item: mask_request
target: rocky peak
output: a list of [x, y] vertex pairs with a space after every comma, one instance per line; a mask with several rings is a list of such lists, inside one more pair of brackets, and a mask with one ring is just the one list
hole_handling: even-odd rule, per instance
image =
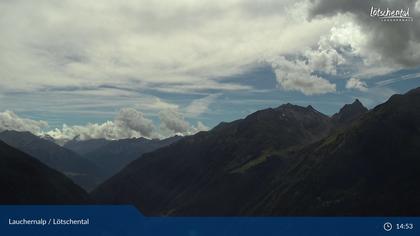
[[339, 112], [333, 115], [332, 117], [333, 121], [340, 123], [346, 123], [351, 122], [362, 115], [366, 113], [368, 110], [357, 98], [352, 104], [347, 104], [342, 107]]

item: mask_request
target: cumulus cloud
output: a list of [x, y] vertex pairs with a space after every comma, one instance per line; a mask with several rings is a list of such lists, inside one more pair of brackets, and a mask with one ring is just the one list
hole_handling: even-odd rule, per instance
[[372, 2], [370, 1], [318, 0], [310, 7], [309, 16], [312, 18], [334, 17], [346, 14], [351, 16], [353, 22], [360, 26], [367, 43], [364, 46], [370, 53], [378, 55], [378, 62], [397, 67], [399, 66], [408, 67], [418, 66], [420, 59], [420, 21], [416, 20], [412, 22], [396, 22], [398, 23], [382, 22], [375, 18], [370, 17], [370, 6], [379, 7], [383, 9], [389, 8], [394, 9], [411, 9], [410, 13], [415, 19], [420, 17], [420, 12], [415, 10], [418, 2], [413, 0], [403, 1], [396, 1], [380, 0]]
[[42, 133], [50, 136], [58, 140], [68, 140], [76, 138], [80, 140], [97, 139], [101, 138], [114, 140], [119, 139], [139, 137], [154, 138], [162, 138], [177, 135], [190, 135], [210, 129], [199, 120], [195, 126], [190, 124], [178, 110], [174, 109], [167, 109], [160, 112], [159, 111], [160, 125], [159, 129], [156, 128], [153, 121], [144, 117], [143, 113], [132, 108], [122, 108], [113, 121], [107, 121], [103, 123], [91, 123], [84, 125], [79, 125], [69, 126], [65, 124], [60, 128], [58, 128]]
[[60, 128], [56, 128], [45, 133], [45, 134], [50, 136], [57, 140], [66, 140], [77, 139], [81, 140], [96, 139], [104, 138], [105, 139], [114, 139], [129, 138], [139, 136], [139, 134], [131, 130], [125, 129], [121, 129], [112, 121], [107, 121], [101, 124], [93, 123], [89, 123], [85, 125], [79, 125], [69, 126], [65, 124]]
[[102, 123], [89, 123], [85, 125], [71, 125], [63, 124], [61, 128], [55, 128], [47, 131], [48, 123], [42, 120], [38, 121], [21, 117], [11, 111], [0, 112], [0, 132], [7, 130], [24, 131], [28, 131], [36, 135], [43, 136], [47, 135], [57, 140], [64, 141], [74, 139], [84, 140], [101, 138], [106, 139], [113, 140], [138, 137], [155, 138], [163, 138], [175, 135], [191, 135], [201, 131], [205, 131], [210, 129], [199, 120], [196, 125], [191, 125], [184, 117], [178, 109], [170, 109], [162, 110], [159, 114], [161, 128], [157, 129], [153, 121], [145, 117], [142, 112], [132, 108], [122, 108], [112, 121], [106, 121]]
[[190, 127], [189, 123], [185, 120], [181, 113], [173, 109], [167, 109], [169, 110], [160, 111], [159, 116], [161, 124], [161, 128], [165, 130], [165, 129], [173, 132], [179, 134], [186, 134], [190, 131]]
[[307, 95], [325, 94], [336, 91], [336, 86], [333, 82], [326, 78], [326, 75], [341, 77], [345, 73], [351, 73], [360, 72], [362, 68], [361, 64], [363, 64], [364, 73], [366, 73], [366, 66], [362, 62], [358, 62], [361, 58], [365, 59], [373, 57], [362, 50], [361, 45], [365, 44], [365, 39], [358, 27], [350, 22], [346, 22], [347, 18], [343, 17], [326, 34], [321, 36], [316, 44], [311, 47], [305, 47], [293, 54], [277, 57], [267, 60], [271, 65], [275, 73], [280, 86], [286, 90], [299, 91]]
[[195, 126], [190, 124], [179, 111], [173, 109], [170, 109], [159, 112], [160, 124], [160, 131], [163, 135], [168, 136], [175, 135], [191, 135], [196, 133], [200, 131], [207, 131], [209, 128], [200, 121], [199, 120]]
[[346, 83], [346, 88], [349, 89], [354, 89], [365, 92], [369, 89], [368, 88], [366, 82], [359, 80], [361, 79], [354, 78], [350, 78]]
[[61, 140], [72, 139], [76, 138], [81, 140], [105, 138], [106, 139], [118, 139], [138, 137], [145, 137], [152, 138], [156, 136], [156, 132], [155, 127], [152, 121], [144, 117], [143, 113], [132, 108], [122, 108], [113, 121], [107, 121], [101, 124], [91, 123], [83, 126], [79, 125], [71, 126], [64, 124], [61, 129], [56, 128], [56, 129], [44, 133], [56, 139]]
[[148, 119], [145, 118], [142, 113], [134, 109], [130, 108], [124, 108], [122, 109], [121, 109], [115, 120], [115, 124], [120, 127], [124, 127], [130, 130], [132, 130], [138, 132], [141, 136], [150, 137], [154, 131], [155, 128], [152, 121]]
[[28, 119], [22, 118], [13, 112], [8, 110], [7, 110], [3, 112], [0, 112], [0, 132], [3, 131], [8, 130], [23, 131], [27, 131], [31, 132], [35, 134], [39, 134], [42, 130], [42, 129], [47, 127], [48, 123], [44, 121], [39, 121]]
[[317, 48], [310, 50], [306, 50], [302, 55], [307, 58], [309, 67], [310, 66], [313, 71], [318, 71], [323, 72], [328, 74], [337, 75], [337, 66], [344, 64], [346, 61], [342, 53], [338, 52], [337, 48], [342, 47], [342, 44], [338, 44], [334, 39], [335, 33], [332, 29], [330, 34], [326, 36], [322, 36], [318, 44]]
[[288, 60], [283, 57], [279, 57], [273, 62], [272, 66], [275, 70], [276, 77], [282, 88], [293, 91], [299, 91], [307, 95], [322, 94], [330, 92], [334, 92], [336, 89], [336, 85], [331, 83], [327, 80], [323, 78], [313, 74], [314, 69], [309, 66], [305, 61], [297, 59], [295, 60]]

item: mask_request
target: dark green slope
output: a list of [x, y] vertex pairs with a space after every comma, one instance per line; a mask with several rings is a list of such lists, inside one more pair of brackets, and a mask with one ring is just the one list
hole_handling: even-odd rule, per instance
[[[198, 215], [229, 214], [236, 214], [244, 203], [248, 202], [254, 196], [247, 182], [230, 178], [264, 160], [267, 150], [281, 150], [313, 142], [325, 136], [330, 130], [329, 118], [310, 107], [306, 108], [287, 104], [275, 109], [268, 109], [254, 113], [244, 119], [228, 123], [223, 123], [208, 132], [201, 132], [193, 136], [187, 137], [170, 146], [145, 155], [132, 163], [118, 174], [106, 182], [94, 191], [92, 195], [101, 203], [131, 203], [139, 207], [143, 213], [155, 215], [178, 214], [190, 214], [196, 211]], [[248, 179], [253, 182], [255, 189], [262, 187], [257, 177]]]
[[19, 151], [0, 141], [0, 187], [1, 191], [0, 198], [0, 204], [81, 204], [89, 202], [87, 193], [62, 174], [48, 167], [37, 160], [20, 151]]
[[259, 215], [383, 215], [420, 215], [420, 89], [415, 89], [404, 95], [394, 95], [384, 104], [380, 105], [358, 120], [350, 127], [319, 142], [307, 147], [295, 154], [287, 172], [275, 176], [268, 192], [263, 193], [258, 200], [248, 205], [248, 209], [244, 209], [244, 214]]

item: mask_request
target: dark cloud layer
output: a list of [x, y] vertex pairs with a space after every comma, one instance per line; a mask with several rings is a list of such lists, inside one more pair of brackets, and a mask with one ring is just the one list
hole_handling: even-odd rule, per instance
[[[408, 67], [418, 66], [420, 59], [420, 13], [416, 6], [416, 0], [400, 1], [379, 0], [377, 1], [358, 1], [336, 0], [320, 0], [314, 1], [309, 13], [309, 19], [321, 17], [330, 17], [339, 14], [352, 14], [356, 22], [362, 29], [368, 39], [368, 46], [372, 51], [380, 54], [383, 61], [401, 66]], [[414, 22], [382, 22], [378, 19], [370, 16], [370, 9], [372, 6], [381, 8], [400, 9], [410, 8], [410, 16], [414, 17]]]

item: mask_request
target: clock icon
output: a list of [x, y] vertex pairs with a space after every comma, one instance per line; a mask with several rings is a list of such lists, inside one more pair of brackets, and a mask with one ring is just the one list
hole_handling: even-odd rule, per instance
[[384, 230], [388, 232], [392, 230], [393, 227], [391, 223], [390, 222], [386, 222], [383, 226]]

